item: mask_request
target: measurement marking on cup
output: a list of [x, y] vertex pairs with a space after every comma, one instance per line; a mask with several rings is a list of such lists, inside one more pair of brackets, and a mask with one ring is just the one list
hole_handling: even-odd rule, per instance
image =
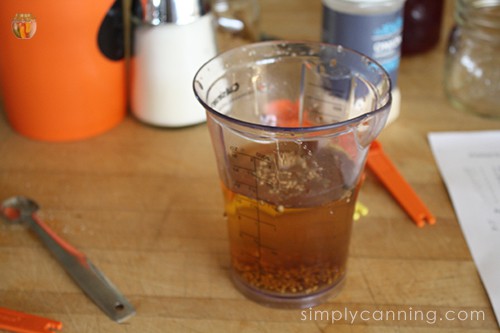
[[239, 214], [240, 218], [242, 217], [246, 218], [250, 220], [252, 220], [261, 224], [263, 224], [269, 226], [275, 230], [276, 230], [276, 225], [273, 224], [273, 223], [262, 221], [255, 217], [249, 215], [243, 214]]
[[271, 162], [270, 157], [263, 154], [257, 153], [255, 155], [246, 153], [240, 147], [230, 146], [232, 163], [231, 169], [234, 173], [233, 185], [240, 193], [249, 195], [249, 199], [242, 196], [238, 201], [243, 204], [236, 211], [240, 225], [240, 229], [239, 233], [240, 237], [251, 239], [257, 248], [255, 252], [247, 253], [250, 257], [254, 257], [259, 267], [259, 271], [263, 273], [262, 263], [264, 251], [274, 255], [278, 254], [277, 249], [264, 243], [262, 237], [263, 228], [268, 230], [277, 231], [277, 226], [271, 222], [263, 220], [260, 206], [265, 203], [260, 199], [259, 192], [259, 186], [267, 186], [267, 183], [257, 175], [258, 168]]
[[250, 173], [251, 174], [253, 174], [254, 170], [254, 169], [238, 166], [233, 166], [233, 170], [237, 172], [241, 171], [239, 170], [244, 170]]
[[257, 191], [256, 186], [248, 184], [243, 182], [237, 181], [235, 181], [234, 184], [235, 188], [241, 189], [241, 188], [245, 187], [247, 188], [249, 192], [254, 193], [258, 192]]
[[277, 251], [276, 248], [263, 244], [260, 243], [260, 239], [254, 235], [247, 232], [242, 232], [244, 231], [240, 232], [240, 237], [247, 237], [252, 239], [259, 247], [264, 248], [270, 251], [272, 254], [277, 255]]

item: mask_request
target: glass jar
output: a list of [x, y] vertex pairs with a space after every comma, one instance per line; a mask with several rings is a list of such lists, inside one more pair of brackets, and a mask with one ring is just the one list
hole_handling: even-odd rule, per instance
[[440, 38], [444, 4], [444, 0], [406, 0], [404, 8], [404, 23], [402, 49], [402, 55], [411, 55], [423, 53], [428, 51], [435, 47], [438, 43]]
[[225, 51], [238, 46], [256, 42], [260, 40], [260, 32], [259, 28], [260, 20], [260, 6], [258, 0], [212, 0], [212, 8], [216, 18], [217, 24], [217, 34], [216, 34], [219, 51]]
[[446, 94], [454, 106], [487, 117], [495, 117], [500, 118], [500, 0], [456, 0], [455, 16], [456, 24], [450, 34], [445, 69], [444, 85]]

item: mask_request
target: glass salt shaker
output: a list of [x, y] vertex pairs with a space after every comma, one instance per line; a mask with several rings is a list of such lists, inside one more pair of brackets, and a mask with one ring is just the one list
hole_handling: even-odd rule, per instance
[[217, 54], [215, 31], [215, 20], [208, 0], [147, 0], [144, 12], [141, 18], [134, 18], [136, 25], [134, 31], [133, 56], [130, 61], [131, 75], [131, 111], [136, 118], [147, 124], [163, 127], [183, 127], [201, 123], [206, 120], [205, 111], [193, 96], [192, 80], [198, 68], [205, 62]]
[[444, 74], [444, 89], [452, 104], [460, 109], [466, 110], [485, 117], [500, 118], [500, 0], [456, 0], [455, 17], [456, 24], [450, 34]]

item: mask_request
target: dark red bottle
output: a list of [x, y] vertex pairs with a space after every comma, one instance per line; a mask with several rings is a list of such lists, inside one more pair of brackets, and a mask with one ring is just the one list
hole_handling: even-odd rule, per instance
[[407, 0], [404, 9], [404, 24], [403, 31], [402, 54], [407, 55], [422, 53], [428, 51], [437, 45], [440, 39], [442, 19], [443, 14], [444, 0]]

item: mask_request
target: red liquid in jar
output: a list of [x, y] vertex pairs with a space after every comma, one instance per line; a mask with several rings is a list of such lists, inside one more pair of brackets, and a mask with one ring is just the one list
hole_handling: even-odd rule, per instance
[[403, 34], [402, 55], [408, 55], [420, 53], [428, 51], [437, 45], [440, 38], [442, 18], [444, 4], [444, 0], [407, 0], [405, 4], [404, 13], [404, 23]]

